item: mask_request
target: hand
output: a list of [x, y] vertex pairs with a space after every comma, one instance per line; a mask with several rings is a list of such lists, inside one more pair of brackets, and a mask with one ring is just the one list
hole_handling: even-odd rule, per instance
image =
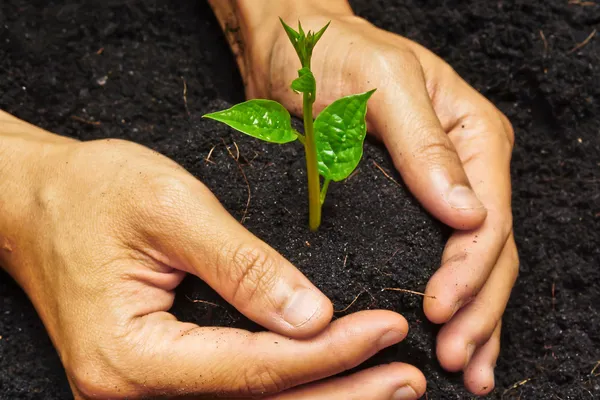
[[[339, 97], [378, 88], [369, 103], [368, 117], [369, 131], [384, 141], [406, 184], [425, 207], [442, 222], [456, 229], [445, 249], [441, 266], [428, 283], [426, 293], [436, 298], [425, 298], [424, 307], [427, 316], [433, 323], [445, 323], [438, 337], [437, 353], [441, 366], [451, 371], [463, 370], [466, 387], [475, 394], [486, 394], [494, 388], [494, 367], [499, 351], [501, 318], [518, 272], [518, 256], [512, 232], [511, 192], [509, 166], [514, 139], [512, 127], [507, 118], [488, 101], [459, 77], [445, 62], [421, 46], [397, 35], [379, 29], [341, 7], [334, 13], [319, 12], [318, 16], [289, 7], [283, 18], [290, 23], [301, 19], [304, 29], [318, 30], [331, 20], [331, 25], [313, 53], [312, 69], [317, 79], [316, 113]], [[280, 101], [297, 115], [301, 115], [301, 100], [289, 87], [300, 66], [293, 49], [281, 27], [265, 26], [257, 31], [245, 57], [246, 62], [252, 65], [246, 78], [248, 97], [267, 97]]]
[[[383, 348], [402, 341], [407, 332], [407, 323], [400, 315], [386, 311], [367, 311], [348, 316], [331, 323], [332, 305], [297, 269], [234, 220], [205, 186], [172, 161], [141, 146], [115, 139], [82, 143], [44, 134], [49, 140], [23, 140], [33, 128], [0, 112], [0, 127], [9, 119], [18, 138], [0, 139], [0, 151], [16, 140], [15, 154], [22, 154], [16, 170], [0, 183], [0, 194], [20, 189], [19, 196], [1, 197], [0, 201], [0, 262], [26, 290], [42, 319], [63, 362], [76, 399], [118, 399], [163, 396], [238, 397], [274, 394], [270, 399], [389, 399], [400, 388], [406, 399], [413, 399], [425, 392], [425, 379], [415, 367], [398, 363], [364, 371], [354, 375], [276, 393], [350, 369]], [[174, 300], [174, 291], [187, 272], [199, 276], [246, 316], [272, 331], [257, 334], [237, 329], [202, 327], [179, 321], [169, 312]]]

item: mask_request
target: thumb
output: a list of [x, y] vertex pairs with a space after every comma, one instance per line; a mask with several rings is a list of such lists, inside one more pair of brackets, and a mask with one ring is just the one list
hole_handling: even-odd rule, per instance
[[325, 328], [331, 320], [333, 313], [332, 304], [308, 279], [280, 254], [248, 231], [231, 216], [205, 186], [191, 176], [182, 182], [171, 184], [168, 193], [162, 192], [168, 198], [160, 201], [169, 205], [166, 211], [158, 212], [157, 219], [147, 233], [153, 246], [170, 266], [193, 274], [206, 282], [226, 300], [247, 317], [266, 328], [289, 337], [302, 338], [313, 336]]
[[460, 159], [449, 137], [443, 129], [431, 103], [422, 72], [420, 67], [408, 75], [396, 79], [400, 84], [389, 86], [378, 97], [374, 96], [373, 126], [384, 142], [405, 182], [412, 192], [428, 211], [445, 224], [457, 229], [471, 229], [480, 225], [487, 215], [487, 211], [472, 189]]

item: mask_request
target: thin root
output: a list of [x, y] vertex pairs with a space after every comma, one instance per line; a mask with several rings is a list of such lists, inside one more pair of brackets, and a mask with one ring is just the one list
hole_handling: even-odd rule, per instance
[[585, 46], [593, 39], [597, 32], [597, 29], [594, 29], [590, 35], [582, 42], [578, 44], [572, 49], [567, 53], [570, 54], [571, 54], [577, 51]]
[[360, 296], [366, 292], [364, 289], [363, 291], [358, 294], [348, 306], [341, 310], [336, 310], [333, 312], [337, 313], [341, 313], [345, 312], [357, 301]]
[[[249, 182], [245, 173], [241, 165], [223, 139], [221, 139], [227, 150], [229, 154], [235, 162], [246, 184], [248, 193], [246, 205], [240, 222], [243, 224], [246, 220], [249, 207], [251, 200], [251, 190]], [[239, 152], [239, 147], [238, 150]], [[239, 153], [238, 156], [239, 158]]]
[[222, 306], [218, 305], [218, 304], [203, 300], [195, 300], [186, 295], [185, 297], [191, 302], [193, 303], [197, 303], [206, 304], [211, 306], [223, 308]]
[[543, 31], [541, 30], [540, 29], [539, 33], [544, 45], [544, 57], [546, 57], [548, 53], [548, 49], [549, 47], [548, 42]]
[[373, 163], [377, 169], [378, 168], [384, 175], [384, 176], [394, 183], [398, 186], [401, 187], [402, 185], [396, 180], [380, 166], [377, 162], [373, 161]]
[[185, 296], [187, 300], [193, 303], [198, 303], [208, 305], [214, 307], [221, 308], [226, 314], [229, 318], [230, 320], [235, 322], [236, 320], [229, 312], [226, 307], [222, 306], [218, 304], [203, 300], [198, 300], [192, 299], [188, 296], [187, 295]]
[[600, 376], [600, 372], [596, 373], [596, 372], [600, 367], [600, 361], [597, 361], [594, 367], [590, 373], [590, 375], [595, 376]]
[[239, 162], [240, 152], [239, 148], [236, 142], [234, 141], [233, 143], [236, 149], [236, 156], [235, 160]]
[[522, 380], [518, 382], [517, 382], [503, 392], [502, 396], [503, 398], [505, 394], [511, 390], [513, 390], [519, 387], [524, 385], [533, 379], [534, 378], [530, 378]]
[[211, 158], [213, 152], [217, 146], [218, 145], [214, 145], [210, 150], [206, 158], [205, 157], [205, 161], [213, 164], [217, 164], [213, 161], [209, 159]]
[[554, 312], [555, 308], [556, 300], [555, 295], [555, 291], [556, 285], [554, 281], [552, 284], [551, 290], [552, 300], [552, 309]]
[[588, 6], [594, 6], [598, 4], [592, 1], [573, 0], [569, 0], [569, 3], [567, 4], [573, 5], [577, 5], [585, 7]]
[[359, 168], [358, 170], [357, 168], [355, 171], [350, 174], [351, 175], [347, 177], [344, 181], [344, 183], [346, 183], [360, 172]]
[[435, 299], [437, 298], [434, 296], [428, 295], [422, 292], [415, 291], [406, 289], [396, 288], [383, 288], [382, 291], [397, 291], [401, 292], [408, 293], [425, 297]]
[[101, 122], [97, 121], [87, 120], [78, 116], [75, 116], [75, 115], [70, 118], [76, 121], [90, 125], [96, 126], [100, 126], [101, 124]]
[[183, 99], [186, 112], [188, 116], [189, 118], [190, 116], [190, 112], [188, 107], [187, 96], [187, 84], [184, 78], [182, 76], [181, 78], [183, 82]]

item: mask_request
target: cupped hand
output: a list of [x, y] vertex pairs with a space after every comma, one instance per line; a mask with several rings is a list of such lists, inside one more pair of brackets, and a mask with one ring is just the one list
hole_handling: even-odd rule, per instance
[[[201, 398], [263, 396], [273, 399], [363, 399], [390, 399], [400, 389], [400, 399], [413, 399], [425, 393], [425, 379], [415, 367], [398, 363], [367, 370], [351, 376], [304, 385], [352, 368], [383, 348], [402, 341], [407, 332], [407, 323], [400, 315], [387, 311], [360, 312], [332, 322], [332, 303], [291, 264], [235, 221], [206, 187], [174, 162], [144, 147], [118, 140], [84, 142], [55, 139], [33, 145], [25, 139], [21, 145], [33, 146], [29, 158], [18, 171], [30, 171], [2, 190], [17, 190], [18, 196], [3, 198], [0, 238], [4, 250], [0, 261], [27, 292], [40, 315], [62, 360], [76, 399], [112, 399], [193, 396]], [[197, 275], [246, 316], [271, 331], [259, 333], [227, 328], [203, 327], [177, 320], [169, 311], [174, 301], [174, 291], [186, 273]], [[14, 127], [14, 131], [35, 129], [24, 124]]]
[[[451, 67], [432, 53], [416, 43], [376, 27], [364, 20], [342, 11], [338, 14], [302, 15], [293, 10], [282, 18], [292, 25], [300, 18], [305, 30], [318, 30], [331, 20], [331, 24], [313, 52], [312, 69], [317, 80], [316, 113], [341, 96], [378, 89], [370, 101], [367, 119], [370, 131], [384, 142], [406, 184], [428, 211], [444, 223], [456, 229], [444, 251], [441, 266], [428, 283], [426, 293], [424, 307], [427, 318], [436, 323], [445, 323], [438, 337], [437, 354], [442, 366], [451, 371], [463, 370], [467, 388], [475, 394], [486, 394], [494, 388], [493, 370], [499, 353], [501, 318], [518, 272], [518, 256], [512, 232], [511, 191], [509, 167], [514, 139], [511, 124], [501, 112], [457, 75]], [[251, 62], [246, 88], [248, 97], [267, 97], [280, 101], [297, 115], [301, 114], [301, 98], [288, 87], [301, 66], [283, 30], [279, 27], [260, 30], [255, 42], [261, 45], [248, 47], [246, 56]]]

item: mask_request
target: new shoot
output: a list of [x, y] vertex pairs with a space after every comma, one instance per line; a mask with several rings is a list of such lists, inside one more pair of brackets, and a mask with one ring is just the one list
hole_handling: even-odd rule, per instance
[[[305, 149], [308, 184], [309, 212], [309, 228], [316, 232], [321, 222], [321, 208], [331, 181], [341, 181], [348, 177], [358, 165], [363, 153], [363, 145], [366, 134], [366, 121], [367, 103], [374, 90], [341, 98], [328, 106], [314, 119], [312, 111], [316, 96], [316, 81], [311, 69], [311, 60], [314, 47], [325, 32], [329, 24], [317, 32], [309, 31], [305, 33], [299, 21], [298, 32], [280, 20], [300, 60], [301, 68], [298, 72], [298, 78], [291, 83], [292, 91], [303, 95], [303, 111], [304, 135], [292, 128], [290, 114], [282, 105], [275, 101], [262, 99], [254, 99], [236, 105], [229, 109], [205, 115], [204, 117], [219, 121], [243, 133], [268, 142], [282, 144], [298, 140], [303, 144]], [[320, 176], [324, 177], [322, 185]]]

